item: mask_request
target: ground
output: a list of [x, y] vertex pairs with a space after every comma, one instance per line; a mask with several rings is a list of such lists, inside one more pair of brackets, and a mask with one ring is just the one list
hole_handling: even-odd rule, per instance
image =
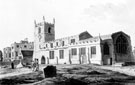
[[44, 77], [43, 68], [47, 67], [45, 66], [47, 65], [40, 65], [40, 71], [36, 72], [31, 72], [33, 71], [29, 68], [9, 69], [11, 68], [4, 70], [6, 69], [0, 69], [0, 84], [5, 85], [77, 85], [75, 84], [80, 85], [128, 85], [126, 84], [132, 85], [130, 84], [134, 85], [135, 83], [135, 71], [134, 71], [135, 66], [123, 67], [104, 66], [92, 65], [55, 65], [57, 69], [57, 76], [52, 78], [46, 78]]

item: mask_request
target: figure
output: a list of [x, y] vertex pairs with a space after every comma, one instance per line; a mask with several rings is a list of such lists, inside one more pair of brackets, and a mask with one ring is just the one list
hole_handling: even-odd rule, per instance
[[38, 71], [39, 69], [38, 59], [35, 59], [32, 65], [33, 70], [32, 68], [33, 71]]

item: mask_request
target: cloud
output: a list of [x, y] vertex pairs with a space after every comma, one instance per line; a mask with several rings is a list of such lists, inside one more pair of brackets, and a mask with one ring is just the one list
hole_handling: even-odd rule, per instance
[[84, 14], [88, 16], [93, 19], [100, 20], [110, 20], [115, 23], [126, 24], [133, 23], [131, 22], [135, 21], [135, 16], [134, 18], [135, 12], [133, 8], [135, 7], [132, 3], [127, 1], [126, 3], [121, 2], [120, 4], [120, 2], [116, 4], [117, 3], [111, 2], [109, 2], [105, 4], [102, 3], [98, 4], [91, 5], [87, 8], [84, 9]]
[[[104, 27], [108, 27], [108, 31], [106, 28], [107, 32], [109, 31], [112, 32], [116, 30], [121, 30], [125, 32], [130, 35], [133, 42], [132, 41], [133, 45], [135, 42], [135, 38], [132, 36], [134, 36], [135, 20], [135, 0], [120, 0], [118, 1], [120, 2], [116, 2], [119, 0], [116, 1], [117, 0], [105, 0], [105, 2], [104, 3], [100, 2], [92, 4], [88, 4], [90, 5], [84, 9], [83, 14], [89, 19], [87, 20], [91, 20], [91, 22], [93, 22], [97, 24], [98, 24], [99, 27], [101, 23], [101, 27], [99, 28]], [[111, 29], [111, 24], [114, 27], [112, 28]], [[97, 1], [99, 0], [95, 0]]]

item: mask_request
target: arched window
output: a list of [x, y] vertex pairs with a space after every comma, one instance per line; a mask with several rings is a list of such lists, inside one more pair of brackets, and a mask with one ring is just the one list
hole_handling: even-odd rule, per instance
[[126, 38], [127, 37], [125, 37], [122, 35], [121, 35], [117, 38], [116, 43], [116, 53], [125, 54], [127, 53], [128, 43], [128, 42]]
[[103, 51], [104, 55], [109, 55], [109, 46], [106, 42], [103, 46]]
[[51, 33], [51, 27], [48, 28], [48, 33]]

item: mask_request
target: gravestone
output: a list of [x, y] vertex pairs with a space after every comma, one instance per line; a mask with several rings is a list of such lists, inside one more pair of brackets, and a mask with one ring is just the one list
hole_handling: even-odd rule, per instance
[[14, 69], [14, 64], [15, 63], [11, 62], [11, 68]]
[[45, 78], [54, 77], [56, 77], [57, 73], [56, 72], [56, 66], [49, 65], [51, 66], [47, 66], [47, 67], [42, 70], [44, 70], [44, 74]]

